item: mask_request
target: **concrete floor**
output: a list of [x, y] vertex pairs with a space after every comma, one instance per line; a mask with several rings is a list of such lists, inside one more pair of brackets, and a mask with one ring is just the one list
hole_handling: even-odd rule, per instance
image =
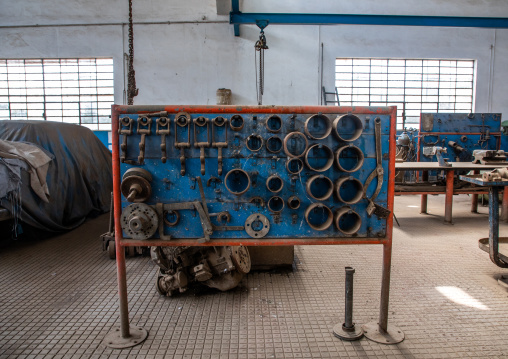
[[[396, 213], [402, 228], [395, 228], [390, 309], [390, 322], [404, 331], [406, 338], [401, 344], [386, 346], [363, 339], [357, 342], [342, 342], [330, 333], [334, 325], [343, 321], [344, 295], [344, 266], [356, 268], [355, 285], [354, 321], [361, 324], [377, 319], [379, 303], [381, 260], [381, 246], [308, 246], [295, 248], [295, 271], [288, 273], [250, 273], [238, 288], [227, 293], [209, 292], [198, 294], [191, 292], [172, 298], [159, 297], [154, 287], [155, 267], [148, 257], [128, 258], [127, 267], [131, 322], [149, 330], [149, 337], [143, 344], [127, 350], [113, 350], [102, 345], [103, 338], [118, 322], [115, 263], [102, 251], [99, 236], [107, 227], [107, 215], [89, 221], [75, 231], [54, 238], [31, 242], [18, 242], [0, 250], [0, 358], [127, 358], [339, 358], [508, 358], [508, 292], [495, 281], [501, 274], [508, 273], [491, 263], [486, 253], [478, 249], [477, 240], [488, 235], [487, 208], [480, 208], [480, 214], [470, 214], [467, 196], [454, 196], [454, 225], [443, 225], [443, 196], [429, 198], [430, 215], [419, 215], [419, 197], [396, 197]], [[508, 225], [501, 224], [500, 235], [508, 235]]]

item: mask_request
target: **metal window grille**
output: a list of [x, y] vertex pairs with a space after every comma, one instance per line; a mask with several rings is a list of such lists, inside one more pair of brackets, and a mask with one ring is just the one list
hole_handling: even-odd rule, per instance
[[421, 112], [447, 112], [452, 113], [459, 112], [468, 113], [474, 111], [475, 60], [427, 59], [390, 59], [368, 58], [336, 58], [335, 84], [341, 106], [397, 106], [397, 127], [400, 129], [404, 127], [418, 127]]
[[94, 130], [111, 130], [111, 106], [114, 102], [113, 63], [113, 58], [81, 58], [79, 59], [0, 59], [0, 120], [45, 120], [79, 124]]

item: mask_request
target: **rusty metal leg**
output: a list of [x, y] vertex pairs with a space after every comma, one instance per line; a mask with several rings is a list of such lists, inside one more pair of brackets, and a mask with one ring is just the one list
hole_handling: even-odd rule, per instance
[[147, 337], [148, 333], [144, 328], [131, 326], [129, 324], [129, 320], [127, 290], [126, 276], [125, 253], [125, 249], [122, 245], [122, 231], [120, 223], [121, 202], [120, 179], [121, 181], [118, 148], [119, 143], [118, 132], [118, 112], [112, 110], [112, 132], [113, 136], [112, 140], [113, 184], [114, 212], [115, 230], [115, 237], [116, 255], [120, 318], [120, 328], [114, 328], [111, 332], [107, 334], [104, 340], [104, 344], [109, 347], [118, 349], [131, 347], [142, 343]]
[[[426, 195], [421, 195], [421, 209], [420, 213], [423, 214], [427, 214], [427, 195], [425, 194]], [[423, 182], [427, 182], [428, 180], [428, 171], [422, 171], [422, 180]]]
[[[471, 212], [474, 213], [478, 213], [478, 194], [472, 194], [471, 201]], [[479, 170], [474, 170], [473, 173], [475, 174], [479, 174]]]
[[378, 322], [370, 322], [362, 326], [365, 336], [370, 340], [383, 344], [396, 344], [402, 342], [405, 336], [403, 332], [399, 328], [388, 324], [389, 294], [390, 284], [391, 260], [392, 248], [391, 238], [388, 243], [383, 243], [383, 267], [381, 289], [381, 294], [379, 320]]
[[508, 186], [504, 186], [506, 187], [503, 187], [502, 209], [500, 220], [500, 221], [507, 222], [508, 222]]
[[489, 254], [491, 261], [499, 267], [504, 268], [508, 268], [508, 263], [506, 263], [499, 258], [499, 187], [495, 186], [491, 186], [489, 189]]
[[353, 322], [353, 277], [355, 270], [350, 267], [346, 267], [345, 270], [346, 274], [345, 283], [345, 320], [343, 324], [338, 324], [333, 328], [333, 332], [335, 336], [343, 340], [349, 341], [360, 340], [363, 336], [363, 330]]
[[447, 224], [453, 224], [452, 221], [452, 211], [453, 203], [454, 181], [454, 171], [449, 169], [446, 173], [446, 184], [445, 207], [445, 217], [444, 222]]

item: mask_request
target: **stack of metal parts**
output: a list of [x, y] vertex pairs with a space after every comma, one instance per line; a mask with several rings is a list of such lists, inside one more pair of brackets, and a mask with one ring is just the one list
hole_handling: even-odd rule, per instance
[[225, 112], [220, 107], [211, 107], [207, 113], [161, 111], [119, 117], [122, 206], [121, 224], [124, 237], [136, 240], [159, 239], [163, 241], [194, 239], [197, 244], [211, 244], [203, 247], [186, 246], [175, 249], [163, 246], [152, 246], [152, 259], [161, 268], [156, 282], [159, 292], [168, 295], [184, 291], [193, 283], [201, 283], [222, 290], [233, 288], [250, 269], [248, 249], [242, 246], [213, 246], [214, 241], [246, 239], [282, 244], [286, 239], [371, 238], [386, 237], [388, 156], [388, 141], [390, 130], [390, 116], [346, 113], [288, 113], [272, 107], [265, 112]]

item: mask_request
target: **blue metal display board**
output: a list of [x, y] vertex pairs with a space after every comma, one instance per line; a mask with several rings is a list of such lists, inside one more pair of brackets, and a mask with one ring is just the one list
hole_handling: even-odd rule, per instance
[[420, 122], [418, 161], [423, 162], [437, 162], [437, 159], [430, 149], [435, 146], [447, 148], [447, 154], [443, 157], [448, 157], [450, 162], [472, 162], [472, 154], [474, 150], [496, 150], [500, 149], [501, 136], [501, 114], [491, 113], [473, 113], [469, 114], [463, 113], [421, 113]]
[[[119, 115], [120, 144], [127, 140], [122, 155], [121, 174], [124, 179], [127, 170], [142, 168], [151, 174], [151, 195], [143, 202], [155, 208], [157, 204], [198, 202], [202, 201], [198, 178], [201, 178], [207, 210], [214, 230], [209, 238], [244, 239], [254, 237], [246, 231], [249, 216], [260, 214], [269, 220], [269, 230], [262, 239], [354, 237], [359, 238], [384, 238], [387, 234], [387, 213], [379, 214], [389, 208], [388, 193], [389, 176], [393, 175], [389, 168], [390, 152], [391, 108], [362, 108], [318, 107], [332, 112], [322, 113], [280, 109], [268, 106], [265, 112], [251, 112], [248, 108], [224, 111], [217, 107], [211, 107], [201, 111], [166, 111], [154, 114], [144, 113]], [[150, 238], [194, 239], [203, 237], [202, 217], [196, 207], [182, 210], [158, 212], [159, 220], [164, 223]], [[378, 210], [368, 215], [367, 210], [377, 186], [376, 124], [379, 120], [381, 147], [382, 184], [374, 201]], [[169, 131], [164, 140], [157, 131], [162, 128], [157, 124], [161, 116], [169, 120]], [[123, 194], [121, 203], [123, 212], [133, 204]], [[219, 150], [213, 143], [222, 143], [222, 173], [220, 173]], [[161, 143], [165, 143], [167, 161], [162, 161]], [[144, 158], [140, 160], [140, 145], [144, 136]], [[362, 188], [370, 175], [370, 184], [364, 194]], [[304, 150], [307, 141], [306, 152], [297, 159], [293, 156]], [[296, 174], [298, 166], [288, 169], [292, 165], [303, 165], [302, 171]], [[123, 238], [132, 238], [124, 226]], [[151, 124], [144, 123], [142, 118], [151, 119]], [[344, 212], [341, 218], [337, 220], [338, 211]], [[350, 121], [351, 116], [360, 121]]]

